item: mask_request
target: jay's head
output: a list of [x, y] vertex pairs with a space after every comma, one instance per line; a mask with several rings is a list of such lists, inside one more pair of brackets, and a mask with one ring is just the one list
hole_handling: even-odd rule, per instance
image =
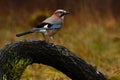
[[55, 11], [54, 14], [60, 17], [64, 17], [66, 15], [71, 13], [67, 11], [62, 9], [59, 9]]

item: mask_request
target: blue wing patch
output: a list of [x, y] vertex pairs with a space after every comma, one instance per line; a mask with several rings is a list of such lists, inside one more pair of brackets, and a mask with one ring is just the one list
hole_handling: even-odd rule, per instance
[[53, 25], [48, 28], [52, 29], [57, 29], [61, 28], [61, 25]]

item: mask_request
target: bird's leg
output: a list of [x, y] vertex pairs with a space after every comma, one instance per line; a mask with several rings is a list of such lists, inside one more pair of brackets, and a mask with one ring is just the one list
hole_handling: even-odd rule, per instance
[[54, 40], [53, 36], [50, 36], [51, 43], [52, 42], [54, 42]]
[[54, 43], [54, 36], [50, 36], [51, 42], [53, 43], [52, 47], [53, 46], [57, 45]]
[[42, 34], [43, 35], [43, 39], [44, 41], [48, 41], [46, 35]]
[[50, 36], [50, 39], [53, 40], [53, 36]]

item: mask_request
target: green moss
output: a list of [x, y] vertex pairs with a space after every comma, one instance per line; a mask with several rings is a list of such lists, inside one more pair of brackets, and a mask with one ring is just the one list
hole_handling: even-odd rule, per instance
[[16, 54], [18, 53], [10, 53], [13, 51], [9, 51], [6, 57], [7, 57], [7, 59], [5, 63], [2, 68], [5, 70], [5, 73], [3, 77], [4, 80], [8, 79], [11, 80], [19, 80], [21, 75], [22, 75], [22, 73], [27, 66], [27, 65], [31, 63], [31, 60], [28, 58], [29, 59], [25, 58], [27, 59], [23, 58], [21, 58]]

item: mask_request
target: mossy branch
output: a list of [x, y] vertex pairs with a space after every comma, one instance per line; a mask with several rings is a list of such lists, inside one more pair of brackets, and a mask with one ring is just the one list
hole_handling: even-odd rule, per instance
[[27, 66], [33, 63], [40, 63], [48, 65], [53, 67], [63, 72], [64, 73], [73, 80], [107, 80], [102, 73], [97, 70], [89, 64], [80, 58], [75, 55], [67, 49], [65, 47], [58, 45], [53, 45], [52, 43], [48, 43], [44, 41], [30, 40], [25, 40], [21, 41], [17, 41], [9, 44], [4, 47], [0, 52], [0, 80], [19, 80], [23, 72]]

